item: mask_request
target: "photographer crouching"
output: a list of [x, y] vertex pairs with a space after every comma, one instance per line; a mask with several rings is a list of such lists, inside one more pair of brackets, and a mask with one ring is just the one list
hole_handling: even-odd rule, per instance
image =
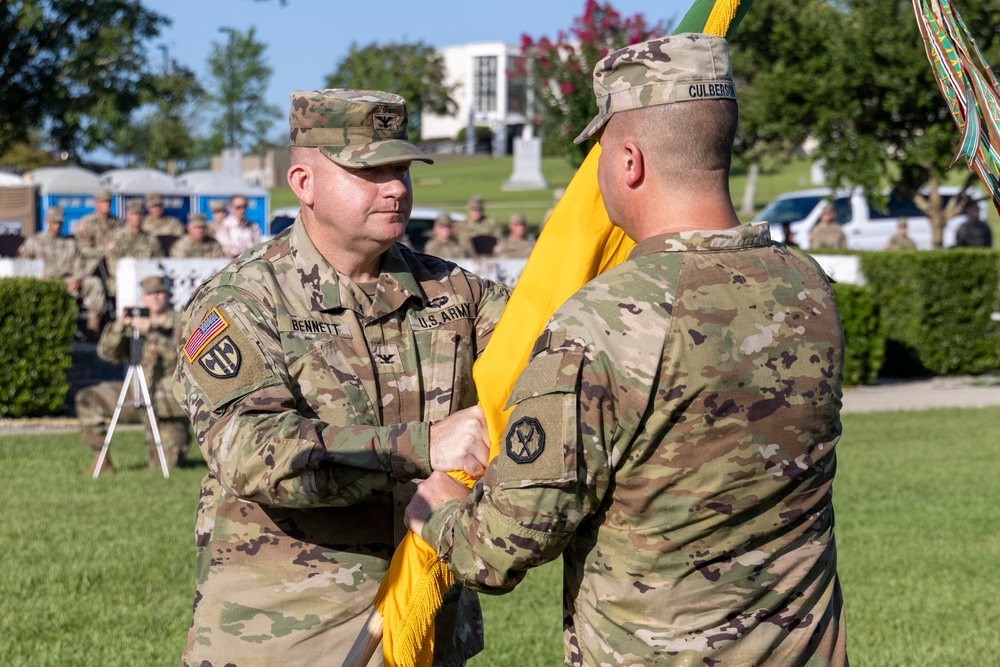
[[[162, 277], [150, 276], [141, 281], [141, 307], [126, 307], [116, 321], [105, 327], [98, 342], [97, 353], [102, 360], [112, 363], [121, 363], [130, 358], [130, 352], [134, 346], [133, 331], [137, 332], [141, 341], [141, 358], [129, 361], [141, 365], [147, 383], [167, 465], [173, 467], [185, 465], [190, 439], [190, 427], [187, 417], [171, 394], [172, 373], [176, 365], [178, 342], [175, 334], [180, 315], [169, 307], [169, 291]], [[122, 392], [123, 382], [110, 380], [81, 390], [75, 396], [76, 411], [85, 444], [95, 452], [95, 458], [87, 474], [93, 476], [107, 432], [107, 428]], [[119, 423], [139, 423], [145, 409], [135, 407], [130, 395], [123, 404]], [[159, 462], [153, 433], [147, 418], [142, 420], [145, 425], [148, 460], [151, 469], [159, 469]], [[114, 472], [110, 454], [104, 462], [100, 472]]]

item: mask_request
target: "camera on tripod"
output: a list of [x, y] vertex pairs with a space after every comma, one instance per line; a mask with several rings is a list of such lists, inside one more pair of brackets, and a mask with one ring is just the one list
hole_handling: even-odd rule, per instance
[[132, 306], [124, 309], [124, 313], [126, 317], [135, 318], [146, 317], [150, 317], [150, 309], [146, 307]]

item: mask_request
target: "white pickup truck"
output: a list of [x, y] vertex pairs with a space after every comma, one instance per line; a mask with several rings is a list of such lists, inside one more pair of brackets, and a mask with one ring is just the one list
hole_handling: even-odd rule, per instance
[[[785, 241], [783, 227], [786, 222], [790, 225], [793, 241], [803, 248], [808, 250], [810, 232], [817, 222], [827, 199], [832, 202], [847, 240], [848, 248], [855, 250], [882, 250], [891, 236], [895, 233], [898, 219], [905, 216], [908, 221], [908, 234], [920, 249], [930, 249], [932, 245], [930, 222], [911, 199], [890, 197], [885, 210], [880, 210], [867, 200], [860, 189], [836, 191], [826, 188], [790, 192], [780, 195], [764, 207], [754, 218], [754, 222], [765, 221], [770, 223], [772, 240]], [[967, 219], [963, 214], [951, 218], [946, 225], [943, 238], [945, 247], [954, 246], [957, 228]], [[969, 195], [978, 202], [982, 220], [987, 219], [987, 210], [981, 193], [973, 188]], [[940, 190], [945, 199], [958, 195], [962, 188], [944, 185]]]

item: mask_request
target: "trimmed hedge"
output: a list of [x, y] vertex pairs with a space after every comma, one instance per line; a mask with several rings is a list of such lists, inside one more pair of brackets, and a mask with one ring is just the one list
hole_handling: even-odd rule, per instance
[[0, 416], [5, 418], [55, 414], [62, 410], [69, 387], [66, 374], [71, 365], [70, 348], [76, 326], [76, 303], [68, 294], [63, 281], [49, 281], [30, 278], [0, 278]]
[[1000, 307], [1000, 255], [991, 249], [958, 249], [862, 253], [861, 268], [880, 308], [883, 329], [886, 334], [886, 350], [883, 374], [895, 377], [934, 375], [977, 374], [1000, 371], [1000, 331], [989, 315]]
[[845, 284], [834, 284], [833, 289], [842, 321], [845, 338], [845, 364], [844, 381], [846, 385], [862, 385], [875, 383], [883, 364], [885, 348], [885, 337], [879, 313], [879, 306], [871, 289], [861, 286]]

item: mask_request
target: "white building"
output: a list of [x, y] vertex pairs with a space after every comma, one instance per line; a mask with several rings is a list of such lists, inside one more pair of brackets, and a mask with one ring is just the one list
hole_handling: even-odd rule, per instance
[[510, 154], [513, 139], [520, 135], [526, 121], [526, 86], [523, 74], [523, 58], [519, 47], [501, 42], [484, 42], [441, 48], [440, 52], [445, 62], [447, 84], [455, 86], [453, 97], [459, 105], [454, 115], [442, 116], [426, 113], [421, 120], [421, 136], [423, 143], [433, 150], [435, 143], [442, 150], [465, 151], [465, 145], [457, 145], [456, 138], [460, 130], [469, 126], [470, 112], [476, 126], [488, 126], [494, 135], [494, 154]]

